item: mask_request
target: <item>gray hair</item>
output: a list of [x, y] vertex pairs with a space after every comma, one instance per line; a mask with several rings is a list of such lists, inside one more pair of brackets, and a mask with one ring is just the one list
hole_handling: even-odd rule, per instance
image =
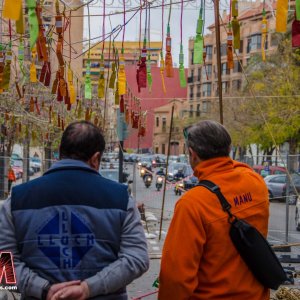
[[196, 152], [200, 159], [205, 160], [212, 158], [220, 157], [225, 156], [229, 156], [231, 142], [231, 138], [228, 132], [223, 125], [217, 122], [209, 120], [205, 120], [193, 125], [186, 129], [187, 135], [187, 146], [191, 148]]

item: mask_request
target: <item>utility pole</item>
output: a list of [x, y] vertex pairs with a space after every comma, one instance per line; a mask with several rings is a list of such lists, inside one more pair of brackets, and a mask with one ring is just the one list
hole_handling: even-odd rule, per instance
[[165, 198], [166, 189], [167, 179], [168, 169], [169, 163], [170, 149], [171, 139], [173, 127], [174, 106], [174, 102], [173, 102], [171, 114], [170, 129], [169, 133], [168, 150], [167, 155], [166, 170], [166, 174], [164, 182], [164, 186], [162, 203], [161, 214], [160, 223], [159, 236], [159, 240], [161, 240], [161, 236], [163, 219], [164, 210]]
[[215, 21], [216, 39], [217, 60], [218, 80], [219, 101], [219, 103], [220, 123], [223, 124], [223, 108], [222, 89], [222, 83], [221, 64], [221, 54], [220, 35], [220, 27], [219, 8], [219, 0], [214, 0]]

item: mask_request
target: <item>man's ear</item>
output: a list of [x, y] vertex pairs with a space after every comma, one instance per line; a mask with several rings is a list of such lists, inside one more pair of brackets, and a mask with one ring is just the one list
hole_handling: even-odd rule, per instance
[[92, 168], [98, 171], [98, 170], [100, 166], [101, 154], [100, 152], [96, 152], [89, 160], [88, 163], [90, 166]]

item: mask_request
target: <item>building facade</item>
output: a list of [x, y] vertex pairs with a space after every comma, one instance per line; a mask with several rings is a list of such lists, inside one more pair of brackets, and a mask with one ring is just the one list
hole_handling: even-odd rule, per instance
[[[222, 86], [222, 91], [225, 103], [226, 97], [230, 97], [238, 94], [242, 87], [244, 78], [243, 69], [249, 62], [252, 55], [261, 53], [262, 42], [261, 33], [263, 4], [259, 1], [255, 2], [241, 1], [239, 14], [240, 28], [240, 49], [235, 51], [237, 55], [234, 54], [234, 68], [230, 70], [227, 66], [227, 43], [228, 15], [224, 12], [222, 18], [222, 23], [220, 24], [221, 46], [221, 64]], [[217, 104], [218, 100], [218, 76], [216, 50], [216, 38], [215, 25], [213, 24], [208, 27], [211, 32], [204, 37], [204, 42], [206, 53], [205, 65], [201, 65], [193, 64], [194, 46], [194, 39], [189, 39], [189, 46], [188, 84], [187, 100], [185, 110], [188, 111], [189, 117], [199, 117], [211, 112], [212, 106]], [[266, 6], [266, 15], [268, 23], [268, 30], [267, 39], [265, 47], [266, 52], [276, 49], [278, 42], [276, 38], [272, 33], [275, 32], [275, 24], [276, 20], [272, 15], [270, 7]], [[272, 4], [272, 8], [275, 9], [275, 4]]]
[[185, 146], [181, 123], [182, 121], [182, 112], [184, 108], [186, 100], [184, 99], [175, 99], [170, 101], [165, 105], [154, 109], [154, 118], [153, 141], [153, 153], [168, 154], [168, 145], [169, 137], [171, 122], [171, 114], [173, 105], [174, 105], [174, 109], [172, 129], [170, 145], [170, 155], [175, 155], [184, 154], [185, 150]]

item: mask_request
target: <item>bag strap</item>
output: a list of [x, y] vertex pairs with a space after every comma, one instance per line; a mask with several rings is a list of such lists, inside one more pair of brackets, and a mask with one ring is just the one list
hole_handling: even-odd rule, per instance
[[202, 186], [206, 188], [217, 196], [220, 203], [223, 209], [229, 216], [229, 221], [231, 221], [233, 217], [235, 220], [236, 218], [231, 212], [231, 206], [222, 193], [219, 186], [218, 186], [214, 183], [208, 180], [203, 180], [199, 182], [197, 186]]

